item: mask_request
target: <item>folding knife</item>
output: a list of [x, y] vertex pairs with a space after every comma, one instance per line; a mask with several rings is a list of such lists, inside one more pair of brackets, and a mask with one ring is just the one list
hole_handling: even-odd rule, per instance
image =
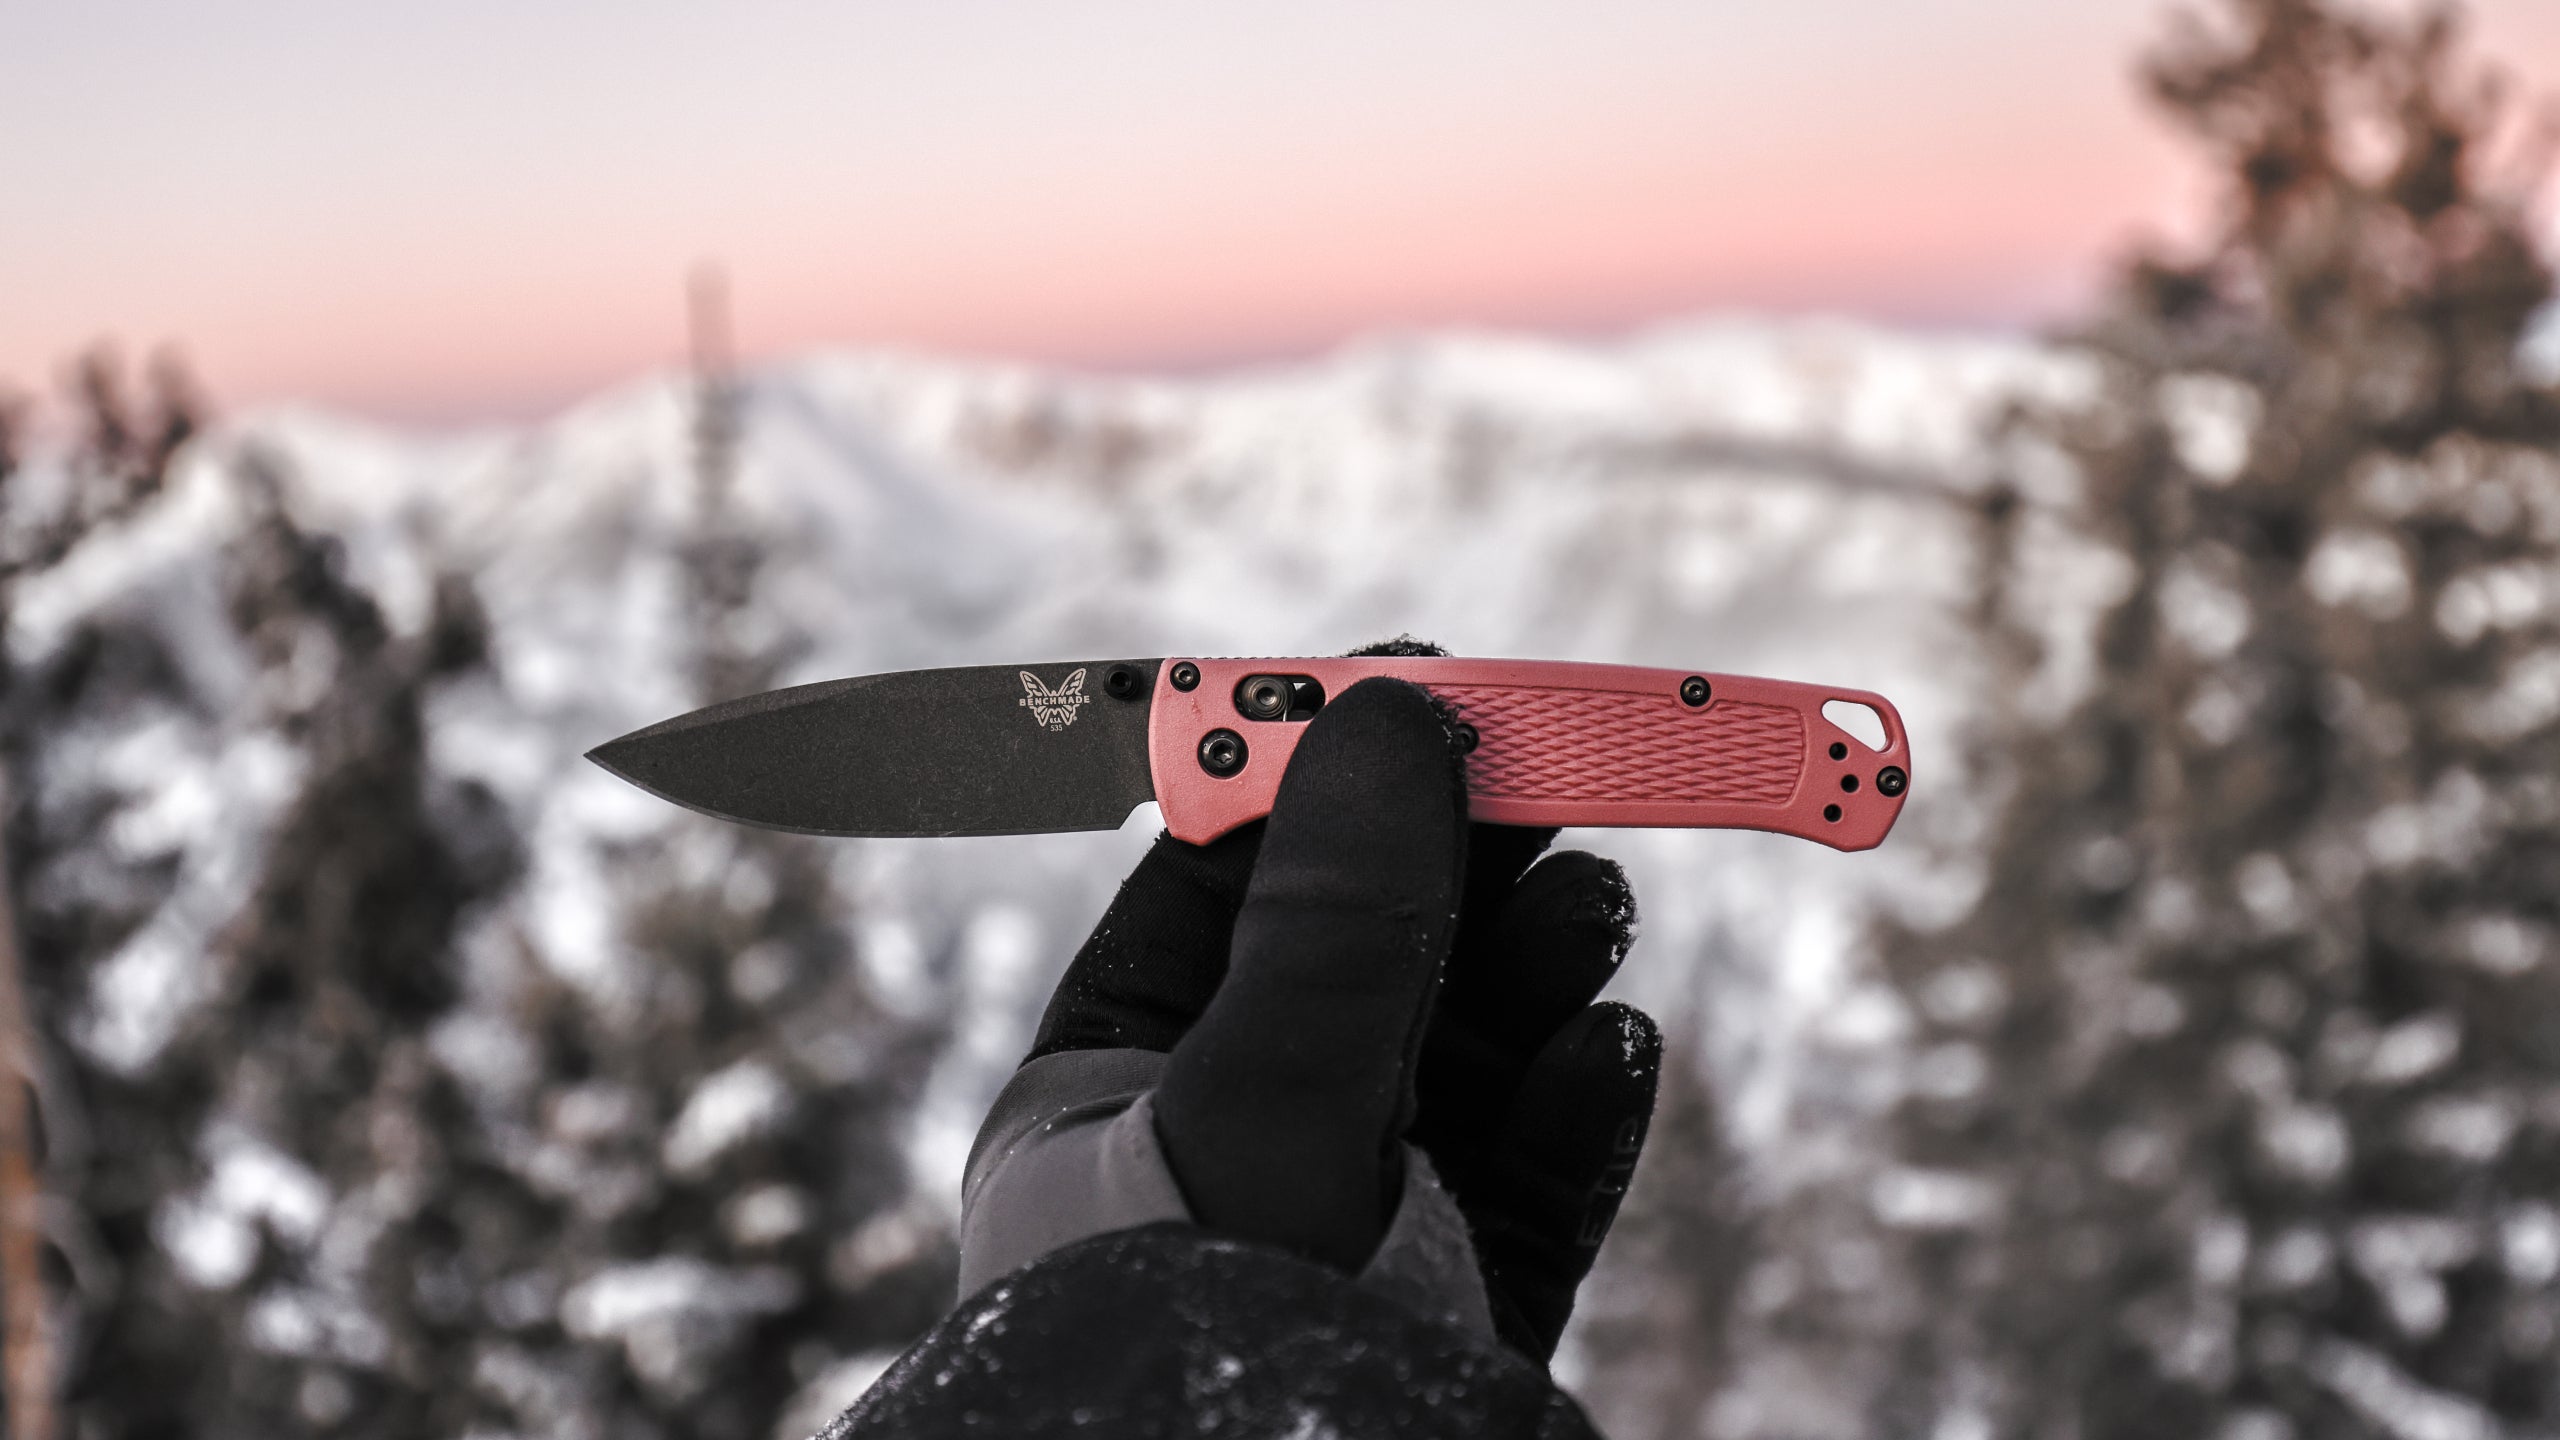
[[[1299, 735], [1329, 697], [1370, 676], [1395, 676], [1425, 688], [1456, 716], [1472, 819], [1511, 825], [1733, 828], [1783, 832], [1852, 852], [1877, 846], [1896, 821], [1909, 785], [1907, 739], [1894, 706], [1874, 693], [1741, 676], [1564, 662], [1386, 656], [1312, 659], [1142, 659], [924, 670], [864, 676], [767, 692], [707, 707], [602, 744], [587, 758], [652, 794], [714, 817], [780, 830], [832, 836], [950, 836], [1116, 829], [1137, 805], [1154, 799], [1174, 837], [1200, 844], [1267, 814]], [[1882, 720], [1887, 743], [1876, 750], [1824, 716], [1833, 700], [1868, 707]]]

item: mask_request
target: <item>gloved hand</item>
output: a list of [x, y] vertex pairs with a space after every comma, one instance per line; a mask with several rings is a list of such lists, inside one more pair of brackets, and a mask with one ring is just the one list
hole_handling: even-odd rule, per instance
[[[1128, 879], [1057, 988], [1029, 1056], [972, 1153], [963, 1228], [964, 1291], [991, 1270], [1100, 1230], [1170, 1218], [1287, 1249], [1356, 1275], [1388, 1265], [1404, 1236], [1456, 1201], [1492, 1328], [1516, 1350], [1547, 1361], [1632, 1172], [1652, 1110], [1661, 1041], [1651, 1021], [1630, 1006], [1590, 1002], [1623, 957], [1635, 914], [1617, 866], [1573, 851], [1538, 860], [1553, 832], [1467, 825], [1457, 744], [1427, 694], [1402, 682], [1373, 680], [1348, 688], [1308, 724], [1267, 821], [1198, 848], [1163, 836]], [[1066, 1163], [1036, 1158], [1073, 1150], [1063, 1140], [1127, 1109], [1118, 1133]], [[1179, 1193], [1178, 1202], [1140, 1178], [1152, 1142]], [[972, 1236], [993, 1260], [971, 1269]]]

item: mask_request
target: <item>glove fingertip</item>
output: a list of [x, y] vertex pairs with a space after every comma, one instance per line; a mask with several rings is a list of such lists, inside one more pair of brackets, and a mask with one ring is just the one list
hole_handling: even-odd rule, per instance
[[1664, 1043], [1659, 1025], [1648, 1013], [1630, 1004], [1617, 1001], [1602, 1001], [1591, 1007], [1595, 1029], [1615, 1031], [1621, 1072], [1631, 1078], [1641, 1077], [1657, 1081]]
[[1606, 1001], [1590, 1005], [1561, 1027], [1529, 1067], [1507, 1127], [1523, 1156], [1536, 1165], [1570, 1175], [1630, 1162], [1641, 1147], [1656, 1101], [1664, 1042], [1659, 1027], [1644, 1011], [1622, 1002]]
[[1637, 906], [1625, 873], [1615, 862], [1579, 850], [1552, 854], [1529, 869], [1482, 924], [1482, 940], [1470, 946], [1463, 966], [1453, 968], [1448, 999], [1454, 1014], [1463, 1014], [1523, 1064], [1591, 1002], [1616, 974], [1633, 942]]
[[1401, 634], [1390, 639], [1363, 645], [1348, 652], [1348, 658], [1371, 658], [1375, 657], [1404, 658], [1447, 657], [1451, 652], [1435, 643], [1419, 639], [1409, 634]]
[[1577, 1085], [1598, 1085], [1625, 1097], [1639, 1090], [1649, 1111], [1658, 1080], [1663, 1049], [1661, 1029], [1645, 1011], [1620, 1001], [1603, 1001], [1592, 1004], [1565, 1026], [1533, 1069], [1532, 1080], [1570, 1077]]
[[1546, 912], [1546, 923], [1581, 929], [1605, 940], [1613, 966], [1631, 947], [1641, 919], [1636, 899], [1625, 871], [1616, 861], [1581, 851], [1563, 851], [1544, 859], [1522, 881], [1523, 896], [1535, 897]]

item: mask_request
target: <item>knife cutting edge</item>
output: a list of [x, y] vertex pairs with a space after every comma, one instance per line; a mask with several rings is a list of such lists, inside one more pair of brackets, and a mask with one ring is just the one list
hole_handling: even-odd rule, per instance
[[[1349, 658], [1139, 659], [901, 671], [775, 690], [710, 706], [598, 745], [587, 758], [652, 794], [714, 817], [774, 829], [833, 836], [955, 836], [1117, 829], [1136, 806], [1154, 799], [1174, 837], [1200, 844], [1267, 814], [1299, 735], [1327, 700], [1362, 679], [1389, 675], [1424, 687], [1457, 717], [1472, 819], [1515, 825], [1750, 829], [1790, 834], [1849, 852], [1877, 846], [1898, 818], [1909, 784], [1908, 741], [1894, 706], [1876, 693], [1754, 677], [1571, 662], [1382, 656]], [[1875, 749], [1823, 714], [1834, 700], [1866, 707], [1882, 719], [1886, 744]]]

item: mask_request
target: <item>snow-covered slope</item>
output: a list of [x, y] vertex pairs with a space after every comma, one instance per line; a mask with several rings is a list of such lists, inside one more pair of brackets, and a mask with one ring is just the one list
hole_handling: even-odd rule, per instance
[[[1474, 335], [1372, 344], [1315, 365], [1188, 383], [1083, 378], [876, 354], [822, 355], [746, 376], [735, 507], [770, 551], [752, 619], [798, 646], [787, 681], [914, 666], [1173, 653], [1326, 654], [1405, 631], [1462, 651], [1755, 672], [1877, 689], [1897, 699], [1912, 732], [1918, 779], [1903, 828], [1882, 853], [1854, 857], [1759, 834], [1611, 832], [1569, 837], [1629, 865], [1647, 923], [1620, 990], [1666, 1016], [1699, 1017], [1748, 1141], [1782, 1125], [1798, 1036], [1835, 1018], [1864, 906], [1942, 904], [1967, 816], [1952, 767], [1973, 665], [1948, 608], [1965, 578], [1961, 494], [1979, 476], [1979, 422], [2010, 393], [2066, 384], [2066, 367], [2026, 344], [1921, 338], [1832, 323], [1717, 321], [1589, 348]], [[424, 624], [437, 565], [469, 573], [492, 620], [497, 682], [443, 693], [430, 719], [433, 762], [502, 796], [532, 846], [527, 880], [499, 916], [562, 979], [603, 995], [617, 984], [618, 921], [603, 872], [612, 843], [697, 821], [579, 762], [595, 742], [695, 705], [681, 548], [697, 524], [689, 386], [673, 376], [618, 390], [536, 429], [437, 437], [394, 435], [326, 414], [286, 411], [247, 418], [196, 449], [165, 503], [27, 591], [8, 643], [32, 657], [99, 608], [203, 606], [209, 555], [239, 518], [220, 472], [251, 444], [282, 458], [298, 522], [342, 538], [351, 571], [399, 626]], [[1051, 978], [1154, 829], [1145, 811], [1116, 835], [839, 843], [831, 853], [861, 918], [858, 956], [896, 1003], [963, 1017], [915, 1137], [922, 1184], [947, 1202], [977, 1113], [1020, 1049]], [[108, 758], [172, 797], [159, 821], [185, 856], [166, 912], [98, 973], [92, 1045], [137, 1064], [185, 1013], [188, 948], [216, 930], [290, 780], [266, 768], [247, 696], [240, 715], [193, 732], [124, 737]]]

